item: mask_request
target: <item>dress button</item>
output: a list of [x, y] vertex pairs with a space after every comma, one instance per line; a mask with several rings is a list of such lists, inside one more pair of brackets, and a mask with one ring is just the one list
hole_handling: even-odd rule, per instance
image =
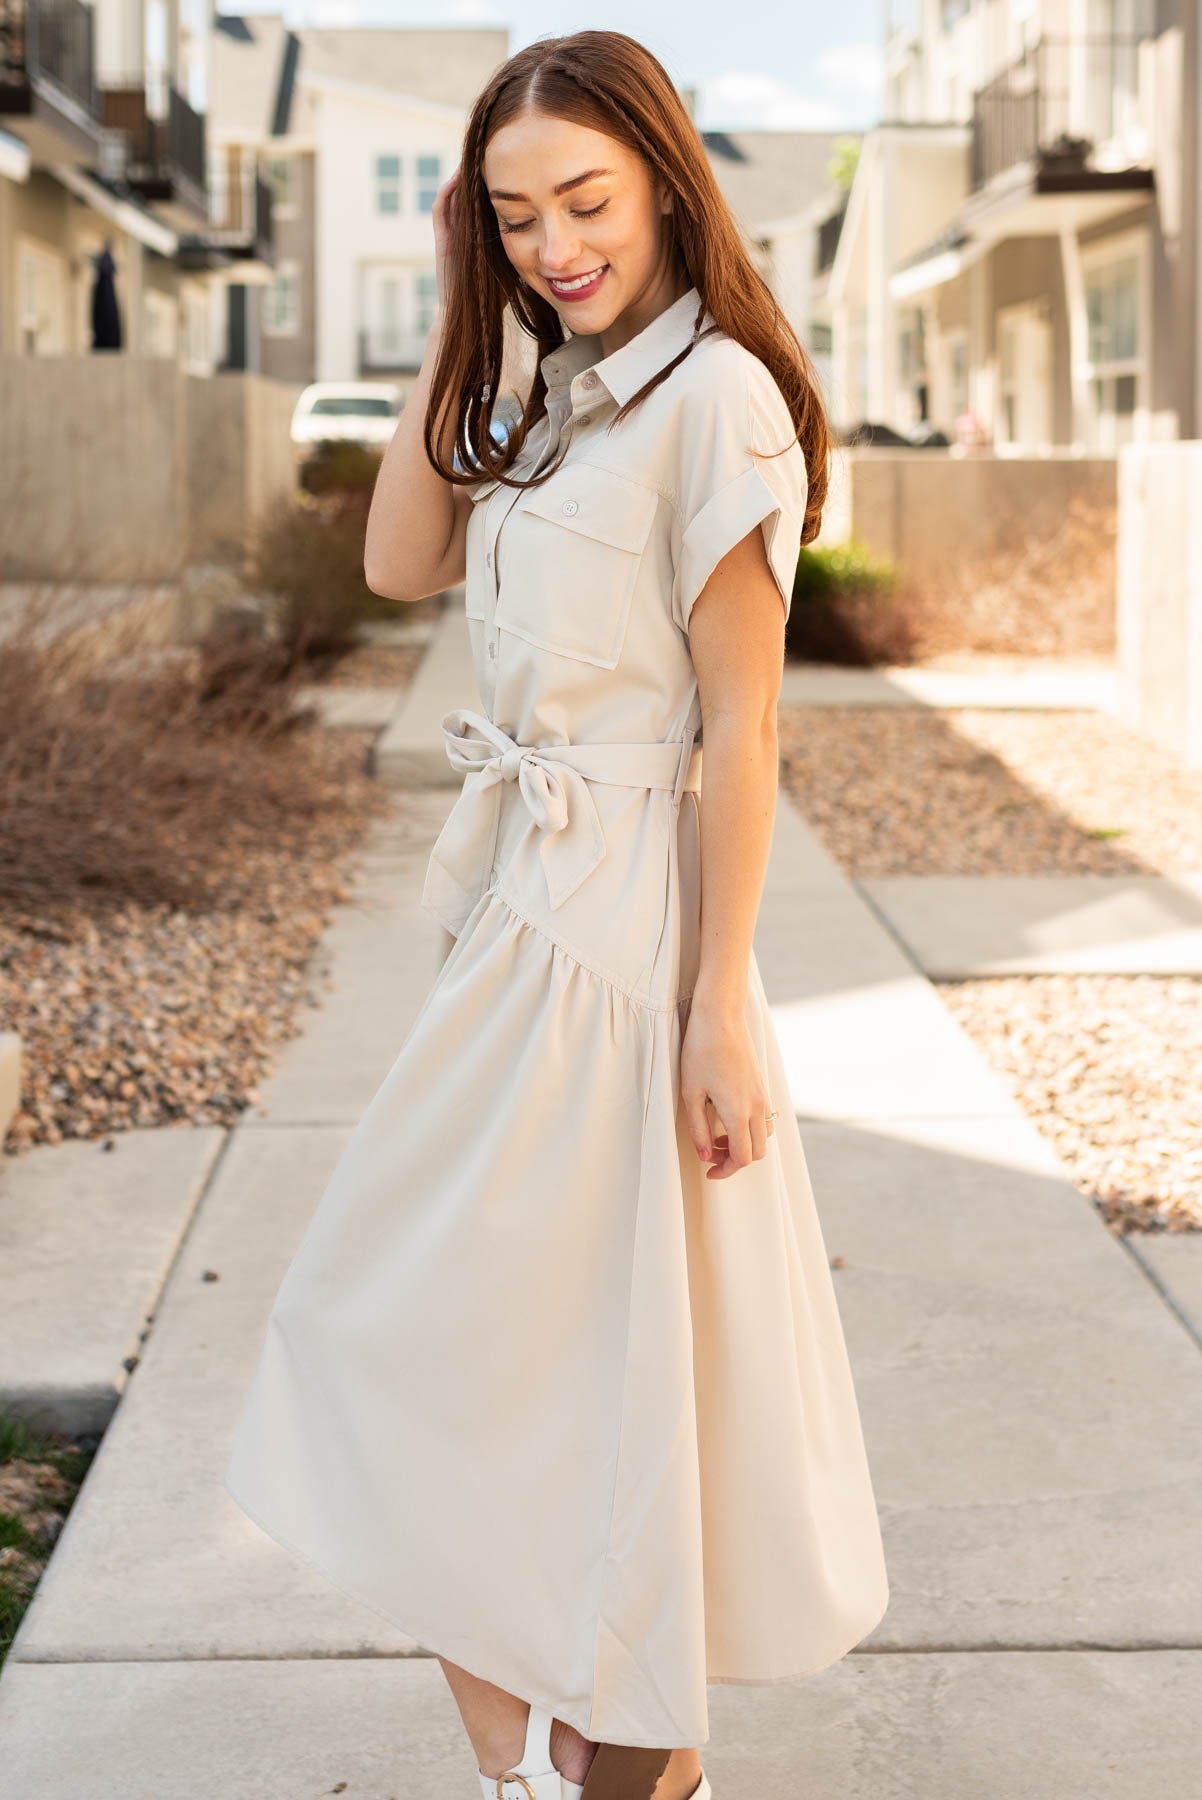
[[573, 499], [563, 501], [561, 510], [566, 515], [574, 515], [579, 509], [579, 503]]
[[487, 551], [485, 557], [486, 566], [491, 567], [493, 559], [492, 552]]
[[587, 388], [594, 388], [597, 384], [597, 377], [594, 372], [590, 371], [583, 376], [583, 385]]
[[582, 426], [588, 425], [592, 419], [592, 415], [588, 413], [584, 413], [579, 416], [577, 423]]
[[491, 641], [488, 646], [488, 653], [490, 658], [494, 660], [496, 659], [497, 652], [496, 643]]

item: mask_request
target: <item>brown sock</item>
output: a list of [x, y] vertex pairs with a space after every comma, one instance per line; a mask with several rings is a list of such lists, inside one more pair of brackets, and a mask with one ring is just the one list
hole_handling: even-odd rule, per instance
[[650, 1800], [672, 1754], [671, 1748], [647, 1748], [603, 1743], [599, 1747], [589, 1767], [583, 1787], [581, 1800]]

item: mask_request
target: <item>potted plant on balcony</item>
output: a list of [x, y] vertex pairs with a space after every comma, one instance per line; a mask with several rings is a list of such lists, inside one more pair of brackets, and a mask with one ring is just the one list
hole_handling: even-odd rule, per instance
[[1040, 172], [1064, 175], [1084, 173], [1094, 146], [1092, 140], [1062, 132], [1057, 137], [1040, 146], [1037, 153], [1037, 161]]

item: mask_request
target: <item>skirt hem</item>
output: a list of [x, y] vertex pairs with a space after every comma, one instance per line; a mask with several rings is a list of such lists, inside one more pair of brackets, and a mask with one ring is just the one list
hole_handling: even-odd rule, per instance
[[[264, 1520], [255, 1509], [246, 1504], [227, 1477], [222, 1476], [222, 1486], [242, 1512], [265, 1534], [329, 1583], [338, 1593], [364, 1606], [389, 1625], [411, 1637], [418, 1648], [414, 1651], [396, 1653], [396, 1660], [406, 1660], [422, 1655], [440, 1655], [508, 1692], [516, 1692], [502, 1679], [485, 1671], [472, 1652], [470, 1661], [463, 1661], [449, 1648], [439, 1651], [433, 1643], [390, 1614], [362, 1592]], [[524, 1693], [516, 1696], [540, 1707], [593, 1742], [603, 1741], [621, 1747], [662, 1749], [684, 1747], [702, 1749], [710, 1740], [709, 1728], [689, 1746], [667, 1745], [644, 1738], [607, 1738], [600, 1740], [589, 1737], [589, 1715], [549, 1696]], [[849, 1654], [884, 1617], [889, 1596], [877, 1616], [843, 1647], [812, 1666], [787, 1674], [754, 1676], [706, 1675], [706, 1685], [770, 1686], [811, 1679]]]
[[[477, 1676], [511, 1693], [516, 1691], [495, 1674], [487, 1673], [473, 1652], [469, 1661], [460, 1661], [460, 1655], [449, 1648], [439, 1650], [429, 1639], [410, 1629], [409, 1625], [383, 1610], [360, 1590], [269, 1524], [242, 1499], [228, 1479], [223, 1477], [221, 1484], [243, 1513], [275, 1542], [320, 1576], [345, 1597], [365, 1606], [387, 1624], [411, 1637], [418, 1647], [415, 1651], [395, 1653], [395, 1661], [413, 1660], [420, 1656], [442, 1655]], [[589, 1720], [587, 1714], [546, 1695], [523, 1693], [517, 1697], [541, 1707], [563, 1723], [571, 1726], [587, 1738]], [[641, 1739], [607, 1740], [630, 1747], [662, 1749], [668, 1746]]]

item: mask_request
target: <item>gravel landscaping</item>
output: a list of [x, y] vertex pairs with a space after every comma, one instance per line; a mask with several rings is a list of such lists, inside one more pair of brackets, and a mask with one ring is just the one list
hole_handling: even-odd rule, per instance
[[[782, 784], [836, 860], [852, 879], [903, 875], [1170, 874], [1202, 870], [1202, 775], [1102, 715], [969, 710], [781, 707]], [[942, 997], [1113, 1230], [1202, 1230], [1202, 981], [1186, 976], [1032, 975], [935, 983]]]
[[1173, 756], [1098, 714], [883, 708], [780, 707], [781, 782], [847, 874], [860, 878], [910, 874], [1010, 875], [1167, 873], [1202, 870], [1202, 771], [1187, 771]]
[[1115, 1232], [1202, 1229], [1202, 982], [1190, 977], [1038, 975], [935, 983], [943, 1000], [992, 1066], [1005, 1078], [1019, 1105], [1055, 1148], [1079, 1189], [1092, 1200]]
[[350, 861], [371, 818], [389, 799], [362, 771], [371, 732], [322, 733], [324, 773], [345, 795], [345, 808], [325, 813], [298, 841], [262, 843], [243, 857], [240, 875], [255, 904], [204, 911], [130, 904], [93, 916], [81, 909], [15, 922], [0, 912], [0, 1017], [22, 1037], [22, 1102], [4, 1142], [5, 1151], [149, 1125], [232, 1123], [257, 1097], [257, 1084], [271, 1068], [278, 1044], [300, 1033], [302, 1008], [321, 1004], [308, 967], [333, 905], [347, 899]]

